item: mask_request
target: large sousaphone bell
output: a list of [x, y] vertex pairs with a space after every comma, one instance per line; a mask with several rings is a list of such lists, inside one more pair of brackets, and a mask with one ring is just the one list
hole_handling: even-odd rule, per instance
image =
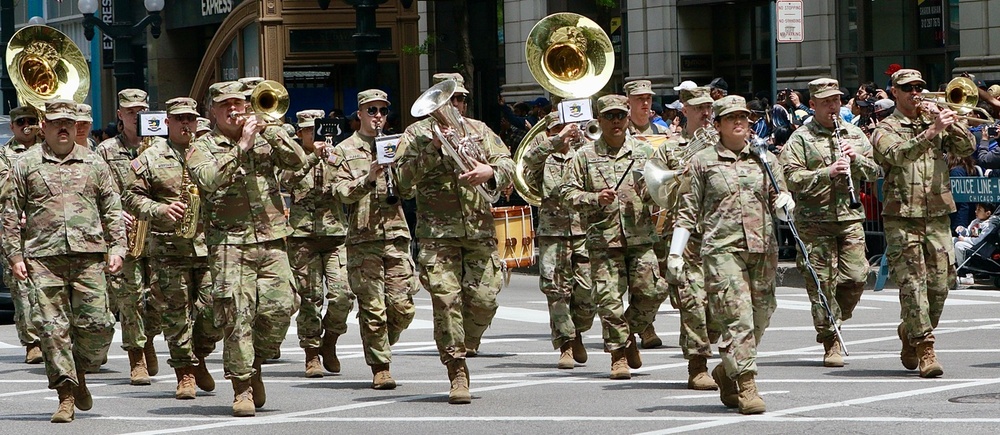
[[19, 104], [32, 106], [40, 113], [44, 112], [45, 102], [56, 99], [63, 99], [83, 102], [89, 92], [90, 76], [88, 65], [80, 49], [69, 37], [54, 28], [42, 25], [29, 25], [17, 31], [9, 42], [5, 55], [5, 60], [10, 77], [17, 92]]

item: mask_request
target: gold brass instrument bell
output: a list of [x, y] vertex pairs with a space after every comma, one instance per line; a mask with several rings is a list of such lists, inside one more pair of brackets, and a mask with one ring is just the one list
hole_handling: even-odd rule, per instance
[[44, 113], [45, 101], [61, 99], [83, 102], [89, 92], [90, 84], [89, 67], [79, 47], [66, 35], [54, 28], [43, 25], [29, 25], [18, 30], [8, 43], [5, 55], [6, 66], [18, 96], [18, 101], [21, 106], [30, 105], [40, 113]]
[[287, 89], [279, 82], [272, 80], [264, 80], [254, 87], [249, 100], [252, 112], [241, 114], [234, 111], [229, 114], [230, 118], [246, 117], [255, 116], [259, 118], [260, 122], [266, 125], [282, 125], [284, 116], [290, 106], [290, 98]]
[[[979, 89], [971, 79], [964, 77], [956, 77], [949, 82], [944, 92], [925, 92], [917, 96], [918, 101], [932, 103], [941, 107], [945, 107], [957, 112], [960, 118], [971, 123], [986, 124], [991, 124], [996, 121], [983, 109], [977, 106], [979, 99]], [[968, 116], [974, 112], [984, 115], [986, 119]]]

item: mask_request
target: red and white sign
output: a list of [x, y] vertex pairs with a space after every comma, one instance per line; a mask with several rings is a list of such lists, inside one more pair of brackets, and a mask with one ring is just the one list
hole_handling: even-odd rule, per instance
[[776, 34], [778, 43], [798, 43], [803, 41], [804, 30], [803, 7], [803, 2], [800, 0], [780, 0], [776, 2]]

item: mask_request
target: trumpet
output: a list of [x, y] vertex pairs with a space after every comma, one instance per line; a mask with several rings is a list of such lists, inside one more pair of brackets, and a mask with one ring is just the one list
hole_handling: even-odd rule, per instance
[[[848, 191], [850, 196], [849, 209], [859, 209], [862, 205], [858, 198], [850, 169], [849, 167], [846, 175], [848, 186]], [[842, 127], [839, 114], [835, 113], [831, 115], [834, 123], [834, 132], [838, 147], [841, 147], [842, 142], [841, 135]], [[847, 157], [841, 148], [841, 158]]]
[[[383, 165], [383, 172], [385, 179], [387, 192], [386, 195], [386, 203], [390, 205], [395, 205], [399, 200], [393, 180], [391, 163], [390, 165]], [[385, 134], [383, 134], [382, 122], [376, 122], [376, 129], [377, 132], [376, 137], [381, 137]]]

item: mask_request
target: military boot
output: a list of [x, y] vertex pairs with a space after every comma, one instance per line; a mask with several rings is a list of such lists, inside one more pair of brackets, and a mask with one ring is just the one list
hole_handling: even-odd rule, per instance
[[568, 341], [560, 346], [560, 356], [557, 365], [557, 369], [572, 369], [575, 367], [575, 363], [573, 355], [573, 347], [571, 341]]
[[320, 349], [316, 348], [305, 348], [305, 376], [308, 378], [321, 378], [324, 376], [323, 369], [320, 359]]
[[898, 336], [902, 343], [902, 348], [900, 354], [900, 358], [903, 365], [906, 369], [913, 370], [918, 368], [919, 361], [918, 360], [916, 350], [910, 343], [909, 339], [905, 331], [903, 324], [900, 324], [897, 329]]
[[765, 403], [759, 395], [755, 384], [754, 373], [746, 372], [739, 375], [737, 383], [739, 389], [738, 398], [738, 406], [740, 414], [759, 414], [765, 412]]
[[326, 330], [324, 334], [320, 350], [323, 365], [326, 370], [332, 373], [339, 373], [341, 369], [341, 366], [336, 354], [336, 346], [338, 338], [338, 335]]
[[153, 343], [153, 337], [147, 337], [143, 352], [147, 370], [149, 376], [156, 376], [158, 373], [158, 361], [155, 349]]
[[75, 404], [75, 399], [72, 391], [73, 387], [69, 382], [65, 382], [57, 388], [57, 390], [59, 401], [58, 409], [51, 417], [50, 422], [55, 423], [66, 423], [74, 421], [75, 412], [74, 408]]
[[630, 379], [631, 376], [624, 349], [611, 350], [611, 361], [612, 359], [610, 378], [613, 379]]
[[689, 376], [687, 385], [688, 389], [697, 390], [715, 390], [719, 388], [716, 383], [708, 373], [707, 366], [707, 358], [699, 355], [694, 355], [688, 362], [688, 372]]
[[255, 415], [254, 394], [249, 380], [243, 381], [233, 378], [232, 383], [234, 391], [233, 414], [234, 417], [250, 417]]
[[943, 368], [936, 358], [935, 352], [933, 348], [933, 342], [925, 341], [917, 345], [916, 350], [918, 356], [919, 354], [919, 365], [920, 377], [927, 378], [937, 377], [943, 375]]
[[641, 368], [642, 362], [635, 336], [634, 334], [630, 334], [624, 349], [626, 359], [629, 367], [633, 369]]
[[449, 404], [466, 404], [471, 403], [472, 397], [470, 391], [470, 384], [468, 368], [464, 359], [457, 359], [447, 363], [448, 372], [451, 385], [449, 395]]
[[131, 385], [151, 385], [151, 380], [147, 370], [144, 354], [142, 349], [136, 350], [128, 350], [128, 355], [130, 367], [130, 381]]
[[194, 372], [195, 380], [197, 387], [207, 392], [214, 391], [216, 385], [214, 379], [207, 369], [206, 361], [204, 356], [200, 356], [198, 357], [199, 364], [193, 368]]
[[40, 343], [31, 343], [26, 346], [25, 364], [40, 364], [43, 360], [43, 356], [40, 347]]
[[726, 373], [722, 363], [719, 363], [712, 371], [712, 376], [719, 388], [721, 401], [727, 408], [737, 408], [739, 405], [739, 399], [736, 384]]
[[842, 354], [842, 349], [840, 343], [836, 338], [836, 336], [831, 336], [823, 342], [825, 352], [823, 359], [823, 365], [826, 367], [844, 367], [844, 362]]
[[376, 390], [391, 390], [396, 387], [396, 383], [390, 373], [389, 364], [378, 364], [372, 366], [373, 379], [372, 388]]
[[264, 385], [262, 381], [262, 373], [261, 368], [264, 358], [256, 356], [253, 363], [253, 367], [256, 372], [249, 380], [251, 388], [253, 403], [256, 408], [260, 408], [264, 406], [266, 399], [266, 395]]
[[641, 347], [645, 349], [649, 349], [658, 347], [662, 346], [662, 340], [658, 336], [655, 331], [654, 327], [651, 322], [640, 334], [641, 342]]
[[576, 362], [582, 364], [586, 363], [588, 359], [588, 355], [583, 340], [582, 333], [578, 331], [575, 337], [572, 342], [573, 357]]
[[175, 368], [175, 372], [177, 381], [177, 385], [175, 393], [175, 399], [182, 400], [196, 399], [196, 388], [194, 372], [194, 366], [190, 366], [188, 367], [181, 367]]
[[93, 405], [93, 399], [91, 394], [86, 385], [85, 375], [84, 371], [77, 367], [78, 386], [73, 387], [72, 392], [74, 399], [76, 408], [77, 408], [83, 411], [87, 411], [91, 409]]

